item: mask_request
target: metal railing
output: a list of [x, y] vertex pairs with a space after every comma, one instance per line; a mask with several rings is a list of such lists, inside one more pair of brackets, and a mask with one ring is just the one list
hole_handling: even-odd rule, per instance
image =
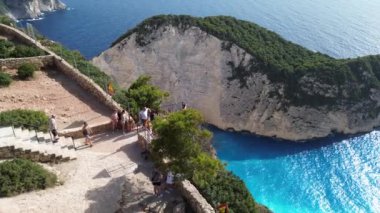
[[35, 137], [38, 143], [39, 142], [40, 142], [38, 137], [37, 132], [40, 128], [40, 124], [39, 123], [37, 124], [33, 124], [35, 125], [19, 122], [13, 122], [12, 124], [12, 128], [13, 134], [16, 138], [15, 127], [19, 127], [23, 129], [25, 129], [25, 128], [29, 130], [31, 129], [35, 131]]

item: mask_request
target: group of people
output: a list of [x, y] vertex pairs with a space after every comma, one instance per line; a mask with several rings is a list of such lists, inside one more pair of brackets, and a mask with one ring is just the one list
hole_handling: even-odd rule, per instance
[[152, 174], [151, 179], [152, 184], [154, 188], [154, 194], [157, 196], [162, 196], [162, 191], [173, 188], [174, 180], [174, 176], [172, 172], [170, 171], [167, 172], [166, 176], [163, 176], [161, 172], [156, 168], [155, 168]]
[[[172, 188], [174, 183], [174, 177], [173, 173], [169, 170], [164, 176], [158, 169], [154, 169], [151, 178], [152, 185], [154, 186], [154, 194], [157, 196], [162, 196], [162, 191]], [[120, 111], [116, 110], [111, 115], [112, 128], [114, 132], [118, 127], [122, 128], [123, 134], [125, 134], [125, 126], [127, 122], [133, 121], [128, 115], [124, 109]], [[143, 107], [139, 113], [139, 120], [143, 127], [144, 127], [148, 130], [151, 130], [151, 124], [150, 122], [154, 120], [157, 113], [147, 107]], [[52, 114], [49, 120], [49, 133], [51, 134], [52, 140], [55, 143], [59, 140], [56, 116]], [[83, 122], [82, 133], [85, 139], [85, 144], [92, 147], [93, 145], [91, 138], [92, 131], [87, 122]], [[187, 105], [182, 102], [182, 110], [187, 110]]]
[[[55, 115], [51, 115], [51, 116], [49, 119], [49, 132], [53, 143], [57, 143], [59, 139], [58, 134], [58, 129], [57, 125], [56, 116]], [[90, 145], [91, 148], [93, 145], [91, 138], [92, 131], [87, 122], [84, 122], [82, 128], [82, 133], [85, 139], [85, 145]]]
[[130, 119], [128, 117], [127, 112], [124, 110], [116, 110], [112, 113], [111, 118], [112, 128], [114, 132], [119, 126], [122, 130], [123, 134], [125, 134], [125, 126], [128, 120], [129, 123]]

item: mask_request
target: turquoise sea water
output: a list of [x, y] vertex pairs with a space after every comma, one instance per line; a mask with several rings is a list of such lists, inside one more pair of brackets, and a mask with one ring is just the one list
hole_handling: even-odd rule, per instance
[[213, 142], [219, 158], [228, 163], [228, 169], [243, 179], [256, 200], [266, 205], [276, 212], [310, 213], [319, 212], [380, 212], [380, 131], [374, 131], [368, 134], [349, 138], [341, 138], [337, 137], [301, 144], [283, 141], [276, 141], [251, 135], [227, 132], [212, 128], [214, 135]]
[[[159, 14], [188, 14], [197, 16], [220, 15], [230, 15], [238, 18], [252, 21], [280, 34], [285, 38], [315, 51], [319, 51], [338, 58], [351, 57], [373, 54], [380, 54], [380, 0], [270, 0], [195, 0], [191, 1], [177, 0], [62, 0], [71, 8], [66, 11], [60, 11], [46, 15], [42, 20], [31, 22], [38, 30], [48, 37], [64, 44], [70, 48], [80, 50], [86, 57], [91, 58], [107, 48], [113, 40], [145, 18]], [[243, 179], [256, 199], [276, 212], [380, 212], [380, 132], [376, 131], [356, 137], [328, 139], [301, 144], [274, 140], [248, 135], [211, 129], [215, 134], [213, 139], [219, 158], [228, 163], [228, 168]]]

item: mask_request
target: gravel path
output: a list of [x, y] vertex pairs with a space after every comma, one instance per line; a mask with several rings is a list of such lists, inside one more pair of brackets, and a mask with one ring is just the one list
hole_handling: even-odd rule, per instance
[[[135, 180], [132, 184], [138, 184], [139, 190], [135, 193], [141, 193], [141, 191], [152, 197], [153, 195], [153, 188], [149, 180], [150, 173], [152, 169], [152, 164], [140, 158], [140, 149], [136, 141], [137, 137], [134, 132], [127, 135], [123, 135], [119, 133], [106, 133], [94, 136], [95, 143], [94, 147], [78, 151], [78, 159], [70, 162], [52, 166], [55, 170], [59, 171], [59, 177], [64, 181], [63, 185], [45, 190], [28, 193], [9, 198], [0, 199], [0, 212], [9, 212], [16, 213], [20, 212], [37, 213], [42, 213], [65, 212], [72, 213], [85, 212], [98, 213], [115, 212], [119, 207], [119, 201], [121, 197], [123, 185], [126, 180]], [[151, 202], [157, 202], [156, 199]], [[135, 197], [132, 193], [130, 196]]]
[[[59, 129], [72, 128], [78, 127], [82, 125], [84, 120], [90, 124], [101, 123], [105, 121], [109, 121], [109, 115], [113, 112], [98, 101], [87, 92], [80, 87], [73, 81], [61, 73], [54, 70], [47, 70], [45, 71], [36, 71], [33, 79], [26, 81], [17, 80], [15, 79], [9, 87], [1, 88], [0, 86], [0, 111], [3, 111], [17, 108], [39, 110], [43, 111], [49, 115], [54, 114], [56, 115]], [[16, 70], [6, 70], [6, 72], [16, 77]]]

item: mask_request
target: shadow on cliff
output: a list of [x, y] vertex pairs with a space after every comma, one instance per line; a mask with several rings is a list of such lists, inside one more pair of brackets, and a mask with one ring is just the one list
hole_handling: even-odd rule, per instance
[[213, 145], [217, 152], [218, 157], [222, 160], [231, 161], [239, 161], [253, 159], [271, 159], [298, 154], [302, 152], [308, 152], [326, 147], [337, 146], [345, 140], [354, 140], [363, 135], [362, 134], [346, 136], [340, 135], [336, 135], [321, 139], [316, 139], [305, 142], [298, 142], [281, 140], [265, 137], [261, 137], [253, 134], [247, 133], [230, 132], [224, 131], [212, 126], [207, 126], [207, 129], [211, 130], [214, 134], [212, 141]]

